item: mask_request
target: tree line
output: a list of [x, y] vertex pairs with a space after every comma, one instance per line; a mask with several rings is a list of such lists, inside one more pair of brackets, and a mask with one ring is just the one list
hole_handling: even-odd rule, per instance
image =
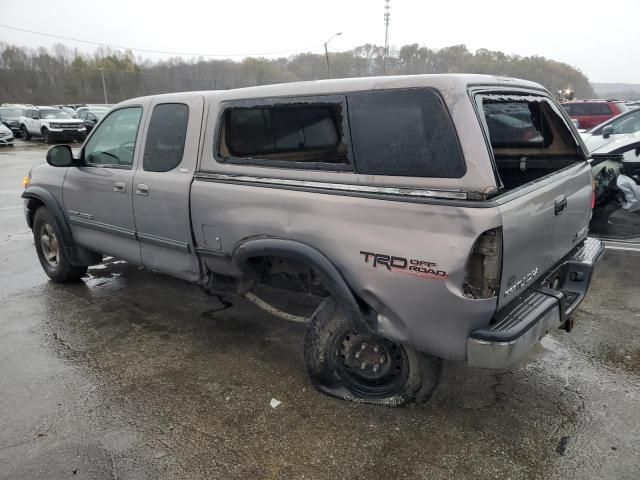
[[[136, 56], [130, 51], [123, 52], [101, 47], [92, 54], [82, 53], [60, 44], [47, 48], [29, 49], [0, 42], [0, 103], [62, 104], [67, 103], [104, 103], [104, 88], [109, 103], [115, 103], [131, 97], [179, 91], [225, 89], [267, 84], [328, 78], [325, 55], [310, 53], [301, 53], [284, 58], [246, 58], [240, 61], [197, 58], [189, 59], [177, 58], [155, 61]], [[368, 76], [437, 73], [474, 73], [510, 76], [534, 81], [542, 84], [552, 92], [568, 88], [573, 89], [577, 98], [588, 98], [596, 96], [587, 77], [577, 69], [566, 64], [537, 56], [524, 57], [483, 49], [470, 52], [464, 44], [438, 49], [431, 49], [417, 44], [405, 45], [384, 55], [384, 47], [367, 44], [347, 51], [330, 53], [331, 74], [333, 78]]]

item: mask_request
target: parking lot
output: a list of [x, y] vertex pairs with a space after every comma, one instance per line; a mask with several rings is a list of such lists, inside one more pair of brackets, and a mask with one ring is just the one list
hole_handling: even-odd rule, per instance
[[[89, 269], [89, 276], [76, 285], [51, 284], [39, 266], [22, 212], [21, 180], [31, 166], [44, 162], [46, 148], [41, 142], [16, 141], [15, 147], [0, 149], [0, 446], [0, 479], [110, 478], [115, 479], [176, 478], [266, 479], [273, 478], [471, 478], [640, 479], [640, 275], [640, 257], [608, 252], [595, 277], [588, 296], [576, 315], [576, 327], [570, 335], [559, 331], [546, 336], [527, 362], [509, 371], [474, 370], [457, 363], [445, 362], [441, 383], [429, 404], [396, 410], [348, 403], [318, 393], [308, 384], [302, 357], [303, 325], [282, 321], [240, 299], [219, 299], [181, 281], [139, 269], [113, 259]], [[282, 402], [276, 409], [269, 406], [272, 397]]]

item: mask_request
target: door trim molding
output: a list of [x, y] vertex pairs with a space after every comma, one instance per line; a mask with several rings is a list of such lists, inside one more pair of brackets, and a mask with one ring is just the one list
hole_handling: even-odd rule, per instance
[[136, 233], [132, 230], [96, 221], [69, 215], [68, 218], [69, 223], [79, 226], [93, 229], [130, 239], [136, 239]]
[[183, 242], [167, 238], [144, 233], [139, 233], [139, 231], [136, 235], [139, 241], [145, 243], [157, 246], [168, 248], [179, 251], [185, 253], [190, 253], [191, 251], [189, 244], [187, 242]]
[[153, 245], [171, 249], [186, 253], [191, 253], [191, 248], [189, 243], [149, 234], [136, 232], [132, 230], [83, 218], [69, 215], [68, 219], [71, 224], [100, 231], [107, 233]]

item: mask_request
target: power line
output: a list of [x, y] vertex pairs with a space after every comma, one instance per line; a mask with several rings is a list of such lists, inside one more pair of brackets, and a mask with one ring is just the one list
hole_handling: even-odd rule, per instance
[[295, 53], [320, 47], [322, 45], [314, 45], [296, 49], [281, 51], [254, 53], [230, 54], [191, 53], [187, 52], [176, 52], [145, 49], [124, 46], [74, 38], [35, 31], [17, 27], [0, 24], [0, 27], [11, 30], [38, 35], [57, 39], [99, 46], [104, 46], [115, 49], [128, 50], [139, 52], [157, 54], [182, 56], [205, 57], [251, 57], [282, 54], [289, 53]]

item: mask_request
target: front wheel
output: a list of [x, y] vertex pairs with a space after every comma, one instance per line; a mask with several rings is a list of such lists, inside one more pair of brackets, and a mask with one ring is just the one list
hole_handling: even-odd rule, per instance
[[30, 140], [31, 138], [31, 136], [27, 128], [23, 125], [21, 128], [22, 136], [25, 140]]
[[51, 213], [44, 207], [40, 207], [35, 214], [33, 226], [34, 241], [37, 254], [42, 268], [52, 281], [56, 283], [65, 283], [79, 280], [87, 271], [87, 266], [74, 266], [69, 262], [59, 230]]
[[42, 138], [44, 143], [48, 144], [52, 143], [52, 141], [50, 133], [47, 129], [43, 129], [42, 134]]
[[440, 361], [435, 358], [370, 332], [360, 331], [355, 325], [347, 309], [336, 301], [334, 297], [329, 297], [321, 304], [312, 317], [305, 333], [304, 354], [307, 371], [314, 386], [324, 393], [346, 400], [388, 406], [402, 406], [413, 402], [422, 403], [428, 400], [438, 384], [440, 373]]

